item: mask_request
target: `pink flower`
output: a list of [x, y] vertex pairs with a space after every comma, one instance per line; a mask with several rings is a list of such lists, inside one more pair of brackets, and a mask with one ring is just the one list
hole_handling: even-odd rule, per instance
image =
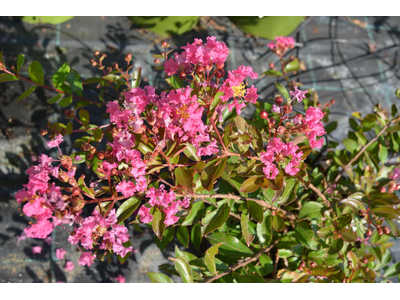
[[135, 183], [134, 183], [130, 181], [122, 181], [116, 186], [116, 190], [121, 193], [126, 197], [130, 197], [133, 196], [136, 190], [135, 187], [136, 187]]
[[113, 278], [116, 280], [120, 283], [125, 283], [126, 281], [125, 277], [123, 275], [119, 274], [116, 278]]
[[67, 261], [64, 268], [66, 271], [72, 271], [74, 268], [75, 267], [73, 262], [71, 261]]
[[63, 248], [60, 248], [56, 249], [56, 258], [62, 260], [63, 260], [66, 253], [66, 252]]
[[32, 247], [32, 253], [35, 254], [40, 254], [42, 250], [43, 249], [39, 246], [36, 246]]
[[28, 228], [24, 229], [26, 236], [30, 238], [34, 238], [45, 239], [53, 230], [53, 226], [51, 222], [47, 219], [43, 219], [32, 225]]
[[60, 144], [63, 140], [63, 136], [60, 134], [59, 134], [55, 136], [54, 139], [48, 142], [47, 141], [47, 146], [51, 148], [58, 147], [59, 147]]
[[400, 179], [400, 168], [394, 168], [391, 178], [392, 180], [396, 180]]
[[142, 205], [138, 212], [138, 214], [140, 217], [141, 222], [145, 223], [149, 223], [153, 220], [153, 216], [150, 213], [150, 208], [148, 208], [143, 205]]
[[175, 74], [178, 69], [178, 64], [175, 60], [171, 59], [168, 59], [164, 64], [165, 68], [165, 72], [166, 72], [168, 76], [171, 76]]
[[290, 49], [294, 48], [295, 41], [294, 40], [292, 37], [276, 37], [275, 40], [268, 43], [268, 47], [274, 52], [279, 55], [283, 55], [288, 49]]
[[97, 256], [91, 253], [93, 252], [82, 252], [82, 253], [78, 261], [78, 264], [83, 266], [88, 265], [86, 266], [91, 266], [93, 264], [94, 260], [96, 257]]
[[301, 102], [307, 97], [305, 96], [308, 92], [308, 90], [302, 91], [297, 88], [297, 86], [294, 86], [294, 91], [290, 91], [290, 95], [293, 96], [292, 102], [295, 98], [298, 102]]
[[276, 113], [280, 113], [280, 107], [274, 104], [273, 103], [272, 108], [271, 110]]
[[322, 122], [320, 121], [324, 116], [323, 112], [318, 108], [315, 108], [311, 106], [307, 109], [306, 113], [306, 117], [304, 122], [307, 126], [305, 133], [308, 137], [311, 148], [318, 148], [322, 147], [323, 143], [323, 139], [321, 139], [317, 141], [316, 138], [318, 136], [322, 136], [326, 133], [323, 126]]

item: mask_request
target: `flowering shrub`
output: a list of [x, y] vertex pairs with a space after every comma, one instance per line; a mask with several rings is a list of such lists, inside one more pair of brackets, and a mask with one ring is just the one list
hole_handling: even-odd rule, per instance
[[[299, 70], [299, 58], [286, 57], [287, 50], [293, 48], [295, 43], [291, 37], [279, 37], [268, 45], [281, 61], [280, 71], [273, 65], [262, 75], [277, 77], [283, 84], [276, 82], [277, 93], [274, 99], [258, 100], [257, 88], [247, 82], [260, 77], [249, 65], [225, 73], [224, 67], [229, 51], [227, 45], [209, 36], [205, 42], [197, 38], [171, 57], [167, 42], [162, 43], [164, 53], [155, 56], [155, 63], [160, 64], [159, 57], [166, 60], [158, 69], [164, 69], [171, 89], [157, 94], [153, 86], [140, 87], [140, 69], [132, 71], [131, 54], [126, 55], [126, 68], [102, 65], [106, 54], [96, 52], [91, 64], [103, 73], [100, 77], [81, 80], [80, 75], [65, 62], [52, 78], [52, 86], [46, 86], [41, 65], [35, 60], [29, 66], [29, 80], [18, 73], [26, 58], [20, 54], [16, 65], [8, 69], [1, 57], [0, 81], [25, 81], [33, 84], [18, 100], [25, 98], [37, 88], [44, 88], [58, 93], [47, 102], [64, 107], [66, 123], [49, 123], [41, 133], [49, 138], [47, 145], [58, 153], [56, 158], [41, 153], [37, 163], [27, 170], [29, 181], [15, 196], [24, 214], [33, 221], [24, 231], [28, 238], [46, 239], [58, 225], [69, 231], [68, 241], [82, 252], [77, 264], [90, 267], [96, 259], [104, 259], [115, 253], [123, 264], [133, 251], [130, 241], [130, 222], [136, 230], [142, 230], [138, 225], [143, 223], [154, 231], [157, 244], [162, 251], [175, 237], [189, 251], [176, 250], [172, 263], [159, 266], [163, 271], [180, 276], [183, 282], [372, 282], [379, 276], [386, 281], [400, 273], [399, 263], [389, 268], [391, 237], [398, 237], [399, 199], [394, 192], [400, 188], [400, 171], [393, 159], [399, 151], [399, 117], [395, 104], [389, 113], [378, 104], [373, 113], [365, 116], [355, 111], [349, 121], [351, 130], [341, 146], [327, 137], [338, 126], [336, 122], [328, 123], [329, 109], [334, 100], [322, 106], [314, 90], [302, 89], [302, 83], [290, 81], [290, 74]], [[110, 121], [107, 125], [92, 124], [87, 106], [96, 105], [104, 109]], [[99, 98], [93, 101], [83, 97], [84, 85], [97, 84]], [[256, 107], [256, 114], [247, 120], [239, 115], [248, 102]], [[63, 153], [61, 146], [67, 134], [74, 138], [72, 153]], [[151, 282], [172, 282], [166, 274], [148, 272]], [[64, 257], [65, 249], [57, 249], [56, 257]], [[72, 269], [75, 265], [69, 261], [65, 268]], [[85, 178], [91, 171], [90, 182]]]

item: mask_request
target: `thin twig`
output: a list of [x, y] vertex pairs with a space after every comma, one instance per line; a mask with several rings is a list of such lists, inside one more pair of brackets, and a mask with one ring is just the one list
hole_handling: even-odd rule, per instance
[[268, 247], [259, 251], [257, 254], [252, 257], [246, 258], [229, 267], [230, 268], [226, 271], [222, 273], [220, 273], [206, 280], [205, 283], [210, 283], [220, 278], [233, 272], [241, 267], [245, 266], [250, 263], [256, 261], [261, 255], [270, 251], [278, 244], [279, 240], [276, 240]]
[[328, 207], [332, 206], [330, 204], [330, 203], [327, 199], [318, 188], [317, 188], [312, 184], [310, 184], [309, 188], [310, 188], [320, 197], [321, 197], [324, 202], [327, 206]]

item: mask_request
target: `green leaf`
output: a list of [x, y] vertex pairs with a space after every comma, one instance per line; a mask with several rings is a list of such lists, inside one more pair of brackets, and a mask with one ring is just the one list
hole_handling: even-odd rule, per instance
[[217, 243], [219, 244], [215, 244], [206, 251], [205, 256], [205, 263], [208, 269], [212, 275], [215, 275], [217, 271], [215, 261], [215, 255], [219, 253], [218, 250], [218, 248], [223, 244], [221, 243]]
[[152, 272], [148, 272], [147, 270], [147, 275], [148, 275], [152, 283], [174, 283], [171, 278], [164, 274], [160, 273]]
[[363, 127], [363, 131], [368, 131], [372, 129], [376, 124], [377, 123], [377, 119], [375, 114], [369, 114], [362, 120], [361, 125]]
[[226, 256], [235, 258], [248, 257], [253, 255], [254, 253], [245, 245], [237, 238], [227, 234], [223, 233], [212, 233], [206, 237], [209, 242], [214, 245], [223, 242], [219, 249], [220, 254]]
[[44, 85], [44, 76], [43, 69], [41, 65], [38, 61], [34, 61], [30, 64], [29, 69], [29, 76], [31, 80], [39, 85]]
[[357, 234], [350, 229], [348, 228], [349, 229], [344, 229], [340, 230], [340, 235], [341, 233], [342, 239], [346, 242], [350, 242], [348, 243], [355, 242], [357, 238]]
[[174, 238], [175, 234], [175, 227], [170, 226], [166, 228], [165, 227], [164, 233], [161, 240], [157, 237], [155, 237], [155, 240], [156, 244], [161, 251], [164, 251], [165, 249], [168, 245]]
[[201, 229], [201, 225], [198, 223], [197, 223], [193, 225], [190, 236], [192, 244], [193, 244], [197, 251], [200, 251], [200, 245], [202, 240]]
[[298, 241], [299, 241], [305, 246], [312, 250], [316, 250], [317, 248], [318, 243], [314, 238], [314, 234], [313, 230], [309, 224], [307, 222], [301, 221], [296, 224], [295, 229], [295, 235]]
[[177, 183], [183, 186], [192, 194], [193, 192], [193, 186], [192, 188], [193, 182], [193, 173], [187, 170], [183, 167], [179, 167], [175, 169], [175, 175]]
[[137, 68], [133, 73], [132, 78], [132, 84], [131, 82], [132, 88], [136, 88], [139, 87], [141, 80], [141, 67]]
[[387, 130], [387, 132], [400, 132], [400, 125], [396, 125], [389, 127]]
[[193, 203], [191, 209], [189, 213], [186, 217], [182, 224], [182, 226], [185, 226], [192, 225], [198, 220], [204, 216], [204, 202], [200, 201], [198, 201]]
[[351, 139], [345, 139], [342, 141], [347, 151], [349, 151], [352, 155], [356, 149], [357, 151], [357, 149], [359, 145], [357, 142]]
[[347, 258], [352, 264], [352, 268], [356, 268], [358, 265], [358, 260], [356, 255], [351, 251], [350, 250], [347, 254]]
[[278, 90], [287, 100], [290, 99], [289, 92], [287, 90], [283, 85], [279, 83], [275, 83], [275, 85]]
[[208, 224], [206, 224], [203, 228], [203, 236], [204, 236], [222, 226], [227, 220], [229, 216], [230, 212], [230, 208], [228, 204], [229, 203], [226, 203], [220, 207], [216, 210], [214, 215]]
[[17, 66], [16, 71], [19, 76], [19, 74], [20, 68], [22, 67], [25, 61], [25, 55], [23, 54], [19, 54], [18, 57], [17, 62]]
[[255, 183], [261, 178], [257, 177], [251, 177], [247, 179], [241, 184], [240, 191], [247, 193], [251, 193], [255, 191], [259, 188], [259, 184]]
[[189, 248], [189, 233], [187, 227], [183, 226], [179, 226], [177, 229], [176, 235], [178, 240], [184, 247]]
[[207, 163], [205, 168], [202, 170], [201, 175], [201, 183], [204, 188], [209, 191], [211, 191], [213, 187], [213, 184], [216, 179], [220, 177], [226, 166], [227, 162], [227, 157], [223, 157], [225, 158], [213, 160]]
[[400, 200], [396, 195], [395, 193], [387, 193], [375, 192], [371, 192], [370, 195], [369, 195], [372, 202], [377, 205], [396, 205], [400, 204]]
[[287, 180], [286, 181], [286, 186], [281, 196], [277, 199], [277, 203], [280, 205], [287, 205], [294, 200], [296, 195], [293, 196], [295, 193], [297, 185], [300, 182], [293, 177], [291, 177]]
[[47, 100], [47, 101], [49, 104], [53, 104], [57, 102], [63, 95], [64, 94], [59, 94], [55, 96]]
[[136, 210], [140, 204], [141, 203], [141, 199], [135, 196], [130, 198], [123, 202], [121, 206], [117, 209], [116, 216], [119, 224], [125, 220], [131, 216]]
[[259, 261], [263, 269], [263, 273], [264, 272], [262, 275], [264, 276], [268, 274], [273, 272], [273, 263], [271, 258], [266, 254], [262, 254], [259, 258]]
[[187, 261], [184, 258], [180, 257], [176, 259], [175, 264], [175, 268], [181, 276], [183, 283], [193, 283], [193, 273], [191, 268]]
[[301, 209], [299, 215], [299, 219], [303, 219], [309, 217], [310, 219], [322, 217], [322, 211], [323, 205], [317, 202], [311, 201], [309, 202], [307, 202]]
[[235, 23], [236, 26], [244, 32], [249, 34], [267, 39], [272, 40], [276, 37], [281, 36], [288, 36], [304, 21], [305, 17], [303, 16], [266, 16], [261, 18], [257, 16], [237, 16], [229, 18]]
[[257, 231], [257, 236], [259, 240], [262, 245], [267, 246], [271, 243], [272, 239], [272, 217], [270, 212], [268, 211], [267, 210], [264, 214], [264, 220], [260, 223], [257, 224], [256, 233]]
[[0, 74], [0, 83], [3, 82], [17, 81], [19, 80], [18, 77], [15, 76], [10, 74], [2, 73], [4, 74]]
[[247, 206], [250, 212], [251, 217], [256, 221], [259, 223], [261, 223], [262, 222], [264, 218], [263, 214], [263, 210], [259, 204], [257, 202], [253, 201], [247, 201]]
[[175, 89], [179, 89], [184, 87], [186, 86], [185, 82], [182, 79], [175, 75], [172, 76], [166, 79], [167, 83], [172, 87]]
[[249, 214], [248, 210], [246, 210], [242, 212], [241, 217], [241, 224], [242, 232], [246, 242], [247, 246], [251, 246], [250, 245], [255, 237], [250, 233], [249, 228]]
[[187, 157], [195, 161], [199, 161], [202, 159], [195, 153], [197, 153], [197, 149], [191, 144], [189, 143], [184, 144], [187, 146], [185, 150], [183, 152]]
[[193, 261], [199, 259], [196, 256], [190, 253], [185, 251], [181, 251], [178, 247], [179, 246], [175, 246], [175, 254], [176, 258], [183, 257], [187, 262], [191, 263]]
[[371, 208], [371, 212], [380, 217], [384, 217], [392, 219], [400, 219], [400, 214], [399, 210], [389, 207], [376, 207], [372, 209]]
[[281, 231], [285, 228], [284, 219], [281, 217], [277, 215], [276, 215], [272, 217], [272, 226], [275, 231]]
[[72, 100], [72, 96], [68, 96], [64, 98], [60, 101], [59, 105], [62, 107], [66, 107], [70, 105], [71, 104], [73, 99]]
[[384, 276], [387, 277], [392, 277], [400, 275], [400, 262], [396, 263], [388, 268], [387, 271], [386, 271]]
[[379, 148], [378, 156], [382, 164], [384, 164], [387, 160], [388, 156], [389, 152], [388, 154], [388, 148], [386, 147], [381, 144], [380, 143]]
[[73, 16], [24, 16], [22, 17], [18, 17], [24, 22], [31, 24], [54, 24], [59, 24], [67, 21], [73, 18]]
[[161, 241], [164, 233], [165, 227], [164, 221], [165, 221], [166, 216], [164, 212], [162, 211], [156, 210], [154, 214], [153, 215], [152, 227], [154, 232], [160, 241]]
[[376, 276], [374, 271], [370, 269], [364, 268], [360, 268], [361, 273], [364, 278], [368, 281], [370, 282], [374, 282]]
[[79, 116], [80, 120], [84, 126], [88, 126], [90, 119], [89, 113], [88, 111], [84, 109], [80, 109], [79, 112]]
[[298, 58], [296, 57], [295, 59], [286, 64], [284, 68], [285, 70], [285, 72], [289, 72], [298, 71], [300, 67], [300, 63]]
[[21, 94], [17, 100], [17, 102], [18, 102], [27, 97], [33, 92], [34, 92], [37, 86], [33, 86], [31, 87], [22, 94]]
[[283, 74], [279, 71], [271, 69], [263, 73], [261, 74], [263, 75], [273, 77], [283, 77]]
[[[74, 93], [80, 97], [82, 97], [83, 86], [80, 74], [76, 71], [73, 69], [71, 69], [69, 74], [67, 80]], [[83, 101], [85, 100], [80, 100]], [[78, 108], [77, 106], [76, 109]]]
[[66, 62], [61, 66], [53, 76], [52, 79], [53, 85], [57, 88], [63, 84], [67, 79], [70, 72], [70, 67], [68, 63]]

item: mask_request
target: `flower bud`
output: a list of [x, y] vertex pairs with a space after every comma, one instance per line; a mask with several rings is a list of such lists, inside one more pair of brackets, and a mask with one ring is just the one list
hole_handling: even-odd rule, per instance
[[88, 155], [87, 153], [87, 158], [88, 160], [92, 160], [93, 158], [93, 154], [89, 153]]
[[97, 66], [97, 62], [93, 59], [90, 60], [92, 66], [94, 67]]
[[335, 104], [335, 99], [333, 99], [329, 102], [332, 104]]
[[380, 190], [381, 193], [385, 193], [386, 192], [386, 188], [385, 187], [381, 187]]
[[98, 153], [97, 157], [99, 158], [97, 159], [103, 160], [104, 158], [104, 154], [105, 153], [101, 152], [99, 153]]
[[312, 267], [313, 269], [316, 265], [316, 263], [314, 262], [310, 262], [311, 269]]
[[154, 59], [154, 63], [156, 64], [160, 64], [161, 63], [159, 59], [155, 58], [157, 59]]
[[192, 74], [194, 70], [194, 68], [190, 65], [186, 66], [185, 65], [185, 69], [184, 67], [186, 75], [192, 75]]
[[83, 199], [78, 198], [74, 198], [72, 202], [72, 212], [77, 212], [81, 210], [85, 205], [85, 203]]
[[112, 66], [112, 68], [116, 69], [120, 68], [119, 67], [118, 63], [114, 63]]
[[81, 195], [79, 194], [81, 193], [79, 188], [76, 188], [74, 189], [72, 194], [75, 196]]
[[72, 161], [71, 157], [67, 156], [68, 155], [63, 155], [61, 158], [61, 164], [65, 169], [70, 170], [73, 164]]
[[287, 104], [283, 106], [283, 112], [284, 114], [288, 114], [291, 113], [292, 109], [292, 106], [289, 104]]
[[215, 77], [218, 78], [220, 78], [224, 77], [225, 73], [226, 72], [222, 69], [218, 69], [215, 73]]
[[168, 47], [168, 43], [165, 41], [163, 41], [161, 45], [163, 49], [164, 48], [167, 48]]
[[67, 183], [69, 181], [69, 177], [67, 173], [63, 171], [59, 171], [58, 176], [58, 180], [59, 180], [64, 183]]
[[269, 66], [272, 70], [274, 67], [275, 67], [273, 63], [270, 63]]
[[204, 67], [200, 66], [198, 66], [196, 70], [196, 74], [200, 76], [203, 76], [204, 74]]
[[185, 79], [186, 77], [186, 73], [182, 71], [182, 72], [179, 73], [179, 78], [181, 79]]
[[275, 104], [279, 106], [283, 103], [283, 101], [282, 97], [276, 97], [275, 100]]
[[371, 229], [368, 229], [366, 233], [368, 237], [369, 236], [373, 236], [371, 235], [373, 234]]
[[260, 117], [263, 119], [267, 119], [268, 117], [268, 113], [264, 110], [263, 109], [260, 113]]
[[384, 225], [383, 230], [386, 235], [390, 234], [390, 230], [386, 225], [385, 227]]
[[382, 233], [384, 233], [382, 228], [380, 227], [377, 228], [378, 234], [379, 236], [380, 234], [380, 236], [384, 234]]
[[369, 262], [367, 258], [365, 256], [362, 260], [363, 264], [367, 264]]
[[125, 57], [125, 61], [129, 64], [129, 63], [132, 59], [132, 54], [128, 53]]
[[112, 176], [116, 176], [118, 173], [118, 172], [114, 167], [110, 172], [110, 173]]
[[48, 131], [45, 129], [41, 129], [40, 134], [43, 136], [47, 135]]

